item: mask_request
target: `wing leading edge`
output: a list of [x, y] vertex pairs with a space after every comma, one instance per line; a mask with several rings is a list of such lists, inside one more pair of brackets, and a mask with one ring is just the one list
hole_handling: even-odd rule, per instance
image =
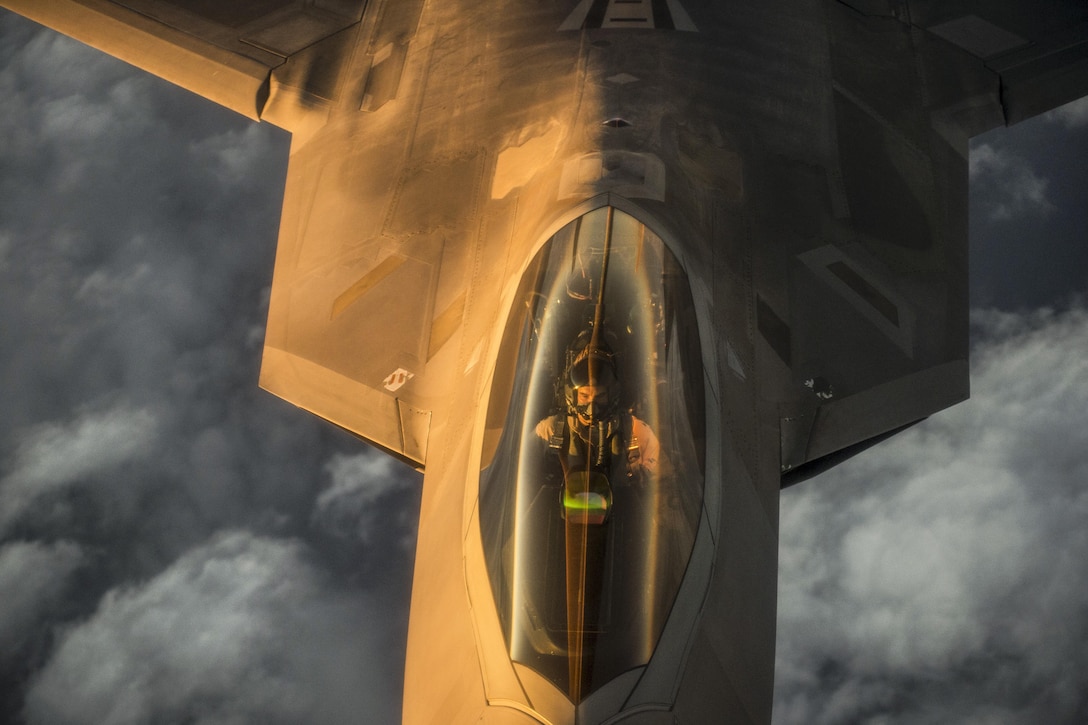
[[290, 59], [323, 40], [359, 22], [366, 0], [330, 0], [319, 3], [305, 3], [298, 0], [247, 0], [220, 4], [200, 0], [1, 0], [0, 5], [255, 120], [263, 118], [284, 126], [265, 113], [274, 83], [274, 71], [287, 65]]

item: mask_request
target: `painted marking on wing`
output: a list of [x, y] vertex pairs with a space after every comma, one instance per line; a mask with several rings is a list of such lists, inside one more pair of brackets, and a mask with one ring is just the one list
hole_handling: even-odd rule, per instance
[[467, 294], [463, 292], [441, 313], [433, 320], [431, 330], [428, 355], [428, 362], [450, 338], [461, 324]]
[[334, 319], [361, 297], [380, 282], [391, 274], [405, 262], [406, 258], [400, 255], [392, 255], [381, 262], [374, 268], [368, 272], [341, 294], [334, 299], [329, 319]]
[[391, 392], [395, 392], [411, 379], [414, 377], [414, 374], [403, 368], [399, 368], [389, 375], [382, 381], [385, 388]]

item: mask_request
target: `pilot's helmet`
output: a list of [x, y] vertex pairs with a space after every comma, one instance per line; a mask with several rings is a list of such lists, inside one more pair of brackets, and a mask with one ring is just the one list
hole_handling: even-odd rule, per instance
[[602, 339], [594, 341], [587, 330], [580, 335], [568, 352], [568, 365], [565, 383], [565, 395], [568, 412], [575, 420], [575, 428], [583, 436], [589, 426], [601, 423], [609, 424], [615, 418], [619, 401], [619, 384], [613, 352]]

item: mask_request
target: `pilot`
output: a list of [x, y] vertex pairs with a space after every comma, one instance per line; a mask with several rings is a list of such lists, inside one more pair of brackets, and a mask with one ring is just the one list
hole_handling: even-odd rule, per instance
[[565, 467], [589, 464], [595, 470], [620, 472], [615, 467], [622, 464], [627, 479], [658, 473], [660, 449], [659, 442], [649, 425], [629, 412], [619, 410], [619, 387], [613, 353], [602, 343], [593, 341], [588, 333], [582, 333], [568, 354], [569, 362], [564, 381], [566, 415], [558, 414], [549, 416], [540, 421], [535, 428], [536, 435], [560, 455]]

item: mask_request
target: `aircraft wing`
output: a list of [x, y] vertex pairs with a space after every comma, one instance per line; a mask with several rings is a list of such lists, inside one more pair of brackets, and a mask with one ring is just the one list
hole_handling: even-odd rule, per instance
[[[1088, 94], [1088, 3], [1076, 0], [1029, 2], [989, 0], [841, 0], [827, 3], [836, 168], [828, 170], [832, 217], [803, 232], [816, 242], [799, 242], [790, 270], [781, 272], [759, 303], [760, 332], [793, 371], [795, 388], [808, 387], [808, 401], [784, 407], [781, 422], [783, 485], [791, 485], [968, 396], [967, 171], [969, 138], [992, 128], [1012, 124]], [[790, 185], [778, 183], [780, 197], [789, 198]], [[789, 301], [774, 294], [787, 289]]]
[[1088, 5], [1081, 0], [963, 0], [956, 2], [941, 0], [908, 0], [910, 20], [913, 25], [941, 38], [978, 59], [981, 65], [997, 76], [1004, 123], [1010, 125], [1077, 99], [1088, 94]]
[[[409, 159], [423, 74], [419, 67], [426, 53], [412, 53], [423, 0], [400, 0], [378, 6], [365, 34], [356, 34], [343, 54], [356, 64], [340, 85], [339, 98], [328, 122], [308, 140], [296, 132], [292, 142], [260, 379], [263, 388], [359, 436], [405, 462], [422, 469], [426, 463], [432, 418], [451, 396], [446, 377], [455, 367], [474, 366], [472, 359], [460, 360], [463, 311], [470, 302], [465, 279], [475, 255], [472, 231], [479, 221], [471, 212], [481, 173], [481, 160], [472, 155], [419, 165]], [[441, 87], [444, 78], [438, 70], [427, 78]]]
[[[308, 93], [319, 98], [333, 73], [321, 68], [315, 74], [314, 49], [328, 39], [359, 23], [367, 0], [325, 0], [317, 3], [300, 0], [238, 0], [226, 3], [209, 0], [0, 0], [4, 7], [254, 119], [264, 119], [291, 130], [297, 114], [294, 109], [276, 108], [276, 91], [285, 86], [298, 86], [298, 76], [307, 75]], [[309, 61], [306, 74], [300, 74], [297, 67], [304, 58]]]
[[[385, 174], [400, 161], [401, 128], [384, 128], [361, 153], [355, 131], [332, 132], [333, 140], [308, 146], [307, 142], [339, 111], [351, 115], [377, 110], [396, 96], [400, 75], [422, 3], [417, 0], [373, 4], [363, 31], [365, 0], [0, 0], [2, 6], [258, 121], [267, 121], [293, 132], [292, 151], [261, 384], [274, 393], [361, 436], [408, 463], [423, 465], [432, 405], [421, 403], [420, 390], [435, 390], [425, 369], [458, 327], [466, 296], [457, 289], [450, 296], [440, 291], [438, 269], [454, 266], [441, 235], [422, 234], [414, 211], [404, 212], [410, 220], [388, 229], [377, 209], [393, 189]], [[417, 200], [413, 184], [395, 190], [408, 196], [399, 207], [429, 206], [426, 174]], [[443, 177], [441, 186], [458, 185], [458, 181]], [[361, 193], [354, 203], [344, 188]], [[453, 218], [460, 208], [442, 208]]]

